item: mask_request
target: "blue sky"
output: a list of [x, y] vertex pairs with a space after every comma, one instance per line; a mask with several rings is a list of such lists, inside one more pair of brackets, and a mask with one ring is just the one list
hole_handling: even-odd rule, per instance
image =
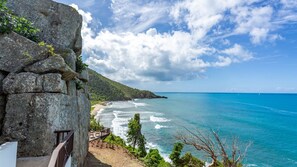
[[182, 0], [90, 0], [57, 0], [56, 1], [70, 5], [78, 10], [83, 17], [82, 35], [84, 40], [83, 45], [83, 58], [89, 67], [110, 78], [137, 88], [155, 91], [210, 92], [284, 92], [297, 93], [297, 0], [291, 0]]

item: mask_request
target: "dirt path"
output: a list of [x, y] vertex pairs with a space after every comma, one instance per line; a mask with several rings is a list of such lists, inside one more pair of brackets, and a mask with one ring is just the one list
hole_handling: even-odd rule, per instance
[[112, 147], [106, 143], [104, 142], [98, 141], [89, 144], [89, 152], [86, 160], [86, 164], [85, 167], [136, 167], [144, 167], [144, 165], [138, 160], [127, 152], [126, 149], [121, 148], [116, 146]]

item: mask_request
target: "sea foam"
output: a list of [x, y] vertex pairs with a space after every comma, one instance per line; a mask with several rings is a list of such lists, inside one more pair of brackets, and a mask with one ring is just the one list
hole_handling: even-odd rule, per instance
[[168, 119], [167, 119], [163, 117], [150, 116], [150, 121], [155, 122], [168, 122], [172, 120]]
[[155, 129], [167, 128], [167, 126], [163, 126], [158, 124], [156, 126], [155, 124]]
[[124, 112], [122, 111], [117, 110], [113, 111], [113, 114], [115, 118], [112, 121], [112, 125], [111, 123], [112, 130], [115, 135], [119, 136], [124, 139], [126, 140], [126, 133], [128, 129], [126, 125], [127, 125], [128, 121], [128, 120], [124, 118], [120, 118], [119, 115], [120, 114]]

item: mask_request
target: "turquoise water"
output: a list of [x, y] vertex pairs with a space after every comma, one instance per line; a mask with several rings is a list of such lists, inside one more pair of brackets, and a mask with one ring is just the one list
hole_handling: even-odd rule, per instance
[[[237, 94], [193, 93], [157, 93], [160, 95], [167, 96], [169, 99], [147, 99], [124, 102], [113, 102], [113, 104], [104, 110], [100, 116], [100, 120], [105, 126], [112, 127], [115, 134], [125, 138], [126, 127], [129, 118], [133, 117], [134, 113], [140, 113], [143, 126], [143, 133], [147, 139], [147, 148], [160, 148], [162, 155], [166, 158], [170, 153], [173, 145], [176, 141], [175, 135], [179, 132], [184, 132], [182, 126], [192, 129], [198, 129], [201, 131], [206, 132], [212, 129], [218, 130], [221, 136], [231, 140], [235, 135], [239, 140], [242, 147], [250, 141], [254, 144], [248, 149], [247, 155], [244, 162], [245, 166], [274, 167], [297, 166], [297, 94]], [[205, 159], [204, 155], [190, 147], [186, 147], [184, 151], [190, 151], [201, 159]]]

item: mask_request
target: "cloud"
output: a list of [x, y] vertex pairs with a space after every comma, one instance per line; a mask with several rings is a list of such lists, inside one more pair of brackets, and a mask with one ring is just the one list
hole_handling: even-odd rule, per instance
[[[112, 18], [114, 25], [110, 27], [105, 27], [96, 33], [90, 26], [93, 20], [92, 14], [79, 9], [76, 5], [72, 5], [83, 17], [82, 35], [83, 37], [83, 53], [86, 59], [86, 63], [93, 69], [115, 80], [127, 82], [142, 81], [159, 81], [188, 80], [196, 78], [200, 76], [210, 68], [223, 67], [229, 66], [235, 63], [239, 63], [249, 61], [254, 58], [254, 54], [242, 45], [234, 42], [227, 37], [233, 36], [248, 35], [252, 43], [258, 45], [267, 41], [274, 41], [283, 38], [275, 32], [281, 25], [289, 23], [290, 18], [283, 22], [278, 21], [286, 17], [286, 12], [292, 14], [292, 10], [284, 6], [278, 13], [269, 3], [255, 6], [254, 3], [262, 3], [255, 0], [242, 1], [242, 0], [211, 1], [205, 0], [198, 1], [194, 0], [188, 0], [169, 3], [170, 2], [150, 1], [140, 1], [134, 2], [126, 0], [115, 0], [110, 4], [113, 12]], [[164, 23], [172, 25], [167, 32], [159, 31], [154, 25]]]
[[235, 62], [247, 61], [253, 58], [253, 54], [248, 51], [244, 49], [243, 48], [242, 46], [238, 44], [234, 44], [234, 46], [230, 48], [226, 49], [220, 52], [230, 56], [231, 59], [232, 57], [232, 61]]
[[111, 8], [113, 12], [113, 18], [115, 25], [113, 28], [114, 31], [119, 31], [123, 32], [123, 31], [127, 32], [127, 31], [136, 33], [145, 31], [150, 28], [153, 24], [165, 22], [167, 21], [166, 17], [167, 13], [168, 3], [160, 1], [150, 1], [146, 2], [142, 1], [120, 0], [113, 0], [111, 4]]
[[256, 8], [248, 7], [239, 7], [231, 11], [235, 18], [236, 26], [235, 33], [240, 34], [244, 34], [248, 33], [251, 37], [251, 39], [252, 43], [257, 44], [258, 44], [264, 41], [268, 38], [269, 34], [269, 32], [273, 29], [273, 25], [271, 21], [272, 20], [273, 12], [273, 8], [269, 6], [265, 6], [263, 7]]

